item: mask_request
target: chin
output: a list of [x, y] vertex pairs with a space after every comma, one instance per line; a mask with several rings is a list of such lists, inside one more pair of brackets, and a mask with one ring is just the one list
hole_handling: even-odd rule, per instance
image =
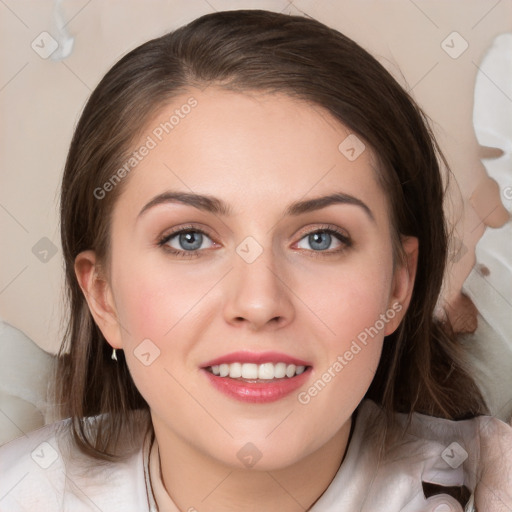
[[[231, 442], [224, 448], [222, 453], [210, 453], [212, 457], [229, 467], [238, 470], [269, 471], [276, 471], [284, 469], [295, 464], [307, 456], [310, 452], [305, 450], [305, 438], [300, 433], [294, 432], [292, 439], [289, 435], [287, 440], [277, 437], [271, 441], [263, 436], [259, 439], [254, 436], [252, 441], [248, 438], [238, 441]], [[313, 447], [311, 451], [315, 451]]]

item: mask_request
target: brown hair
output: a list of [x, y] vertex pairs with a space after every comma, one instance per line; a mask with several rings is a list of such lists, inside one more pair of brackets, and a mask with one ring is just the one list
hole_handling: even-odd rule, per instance
[[[101, 200], [93, 192], [109, 180], [126, 159], [151, 116], [175, 97], [193, 87], [219, 86], [227, 90], [280, 92], [322, 107], [366, 142], [379, 160], [378, 174], [388, 197], [398, 257], [400, 253], [398, 233], [419, 238], [419, 258], [415, 285], [410, 306], [398, 330], [386, 339], [378, 369], [367, 395], [388, 411], [419, 412], [456, 420], [487, 412], [481, 395], [465, 367], [459, 343], [447, 326], [434, 319], [434, 308], [440, 292], [447, 254], [447, 233], [443, 209], [444, 192], [438, 159], [445, 162], [423, 112], [378, 61], [348, 37], [312, 19], [254, 10], [223, 12], [206, 15], [171, 33], [145, 43], [127, 54], [105, 75], [88, 100], [75, 131], [67, 159], [61, 188], [61, 234], [70, 307], [69, 325], [61, 349], [57, 380], [57, 398], [63, 416], [71, 416], [74, 439], [82, 450], [99, 459], [113, 456], [116, 438], [129, 420], [131, 410], [149, 408], [135, 386], [122, 355], [117, 363], [111, 360], [111, 349], [92, 318], [74, 272], [74, 260], [82, 250], [95, 250], [100, 262], [108, 261], [110, 216], [127, 177]], [[101, 415], [100, 428], [92, 432], [87, 430], [84, 417]]]

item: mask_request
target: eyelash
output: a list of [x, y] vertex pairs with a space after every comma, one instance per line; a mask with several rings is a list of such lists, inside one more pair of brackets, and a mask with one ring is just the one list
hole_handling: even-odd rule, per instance
[[205, 235], [211, 239], [213, 238], [205, 231], [199, 228], [192, 226], [186, 226], [174, 231], [169, 233], [160, 238], [158, 242], [158, 246], [162, 247], [165, 251], [175, 256], [191, 259], [199, 256], [199, 250], [191, 251], [185, 251], [172, 248], [166, 245], [171, 239], [178, 235], [191, 232], [198, 233]]
[[[299, 241], [307, 236], [319, 233], [324, 233], [332, 235], [344, 246], [334, 251], [319, 251], [300, 249], [301, 251], [305, 251], [313, 257], [326, 257], [339, 254], [345, 251], [352, 246], [352, 241], [348, 235], [335, 226], [331, 225], [327, 225], [301, 234]], [[194, 226], [186, 226], [166, 234], [158, 240], [157, 245], [162, 248], [167, 252], [175, 256], [190, 259], [200, 256], [201, 250], [185, 251], [172, 248], [166, 245], [171, 239], [181, 234], [193, 232], [202, 234], [214, 241], [212, 237], [205, 231]]]

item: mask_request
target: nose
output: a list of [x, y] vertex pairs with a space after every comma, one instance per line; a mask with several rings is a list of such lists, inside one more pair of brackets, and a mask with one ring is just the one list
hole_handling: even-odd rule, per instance
[[266, 249], [255, 260], [250, 263], [236, 253], [234, 257], [234, 267], [227, 277], [224, 310], [225, 320], [232, 325], [239, 326], [246, 325], [250, 330], [257, 331], [265, 328], [276, 329], [281, 328], [293, 321], [295, 310], [292, 300], [293, 291], [286, 282], [286, 278], [273, 257], [271, 250]]

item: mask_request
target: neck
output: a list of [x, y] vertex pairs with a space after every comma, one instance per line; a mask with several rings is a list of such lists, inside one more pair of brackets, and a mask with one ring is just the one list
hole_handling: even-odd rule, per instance
[[316, 451], [284, 468], [273, 470], [242, 469], [224, 463], [201, 452], [161, 424], [154, 422], [155, 434], [159, 446], [161, 471], [163, 483], [172, 500], [181, 511], [212, 512], [227, 512], [243, 510], [249, 512], [272, 511], [287, 512], [303, 512], [310, 509], [327, 488], [336, 474], [345, 455], [350, 433], [351, 419], [330, 440]]

